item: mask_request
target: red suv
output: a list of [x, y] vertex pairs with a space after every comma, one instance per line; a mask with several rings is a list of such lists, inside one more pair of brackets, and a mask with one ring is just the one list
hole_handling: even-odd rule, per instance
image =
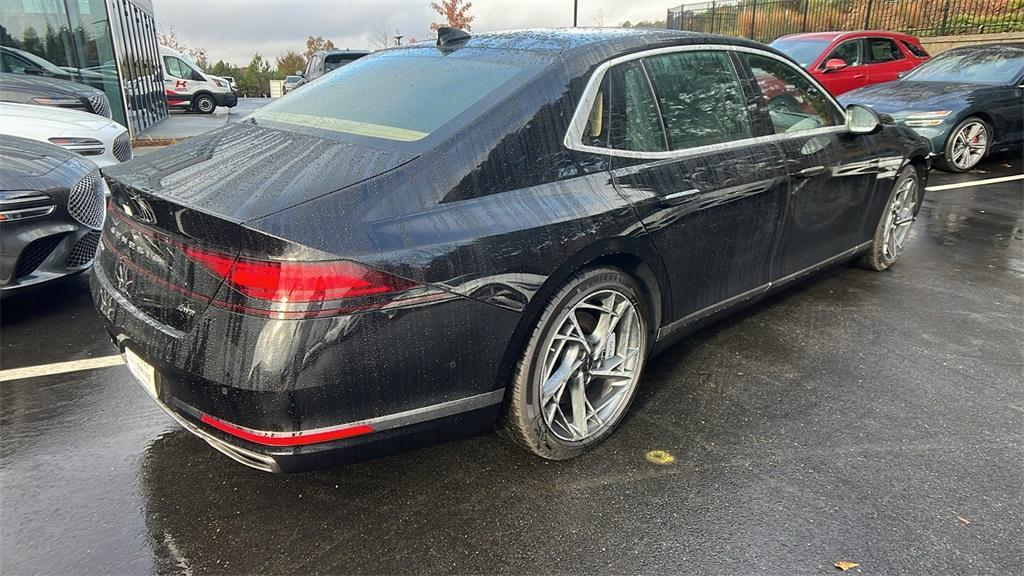
[[827, 32], [797, 34], [781, 37], [770, 45], [790, 56], [820, 81], [834, 96], [867, 85], [896, 80], [901, 73], [908, 71], [930, 58], [917, 38], [901, 33], [875, 31]]

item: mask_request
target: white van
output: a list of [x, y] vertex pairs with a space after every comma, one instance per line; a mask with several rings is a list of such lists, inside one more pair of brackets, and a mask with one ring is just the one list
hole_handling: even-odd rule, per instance
[[237, 95], [226, 80], [207, 74], [199, 69], [190, 59], [174, 49], [161, 45], [159, 48], [163, 70], [165, 91], [169, 106], [190, 109], [202, 114], [212, 113], [217, 106], [233, 107], [237, 105]]

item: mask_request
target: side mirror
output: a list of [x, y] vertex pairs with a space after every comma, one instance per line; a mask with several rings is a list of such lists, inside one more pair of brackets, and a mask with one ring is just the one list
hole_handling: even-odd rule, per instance
[[845, 115], [846, 125], [850, 132], [856, 134], [872, 134], [877, 132], [882, 128], [882, 123], [878, 114], [872, 109], [866, 106], [855, 104], [851, 104], [846, 108]]
[[847, 62], [842, 59], [838, 58], [831, 58], [826, 61], [824, 69], [826, 72], [842, 70], [848, 66]]

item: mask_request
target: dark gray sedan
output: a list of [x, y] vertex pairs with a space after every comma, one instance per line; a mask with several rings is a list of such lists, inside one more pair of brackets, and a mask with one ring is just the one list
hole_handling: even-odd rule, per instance
[[112, 117], [110, 103], [104, 92], [89, 86], [61, 79], [10, 73], [0, 73], [0, 101], [27, 104], [46, 105], [74, 109], [99, 115], [108, 118]]
[[7, 296], [15, 292], [86, 270], [94, 259], [105, 215], [105, 186], [95, 165], [80, 156], [53, 145], [17, 137], [0, 135], [0, 295]]
[[908, 126], [931, 141], [937, 167], [952, 172], [962, 172], [972, 169], [990, 152], [1019, 148], [1024, 142], [1024, 43], [973, 46], [950, 50], [916, 68], [900, 80], [865, 87], [844, 94], [838, 99], [845, 105], [862, 104], [892, 116], [898, 124]]

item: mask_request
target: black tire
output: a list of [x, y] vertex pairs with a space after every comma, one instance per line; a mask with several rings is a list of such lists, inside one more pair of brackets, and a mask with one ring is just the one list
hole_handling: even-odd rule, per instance
[[[908, 165], [903, 168], [897, 177], [878, 222], [869, 250], [857, 263], [863, 267], [877, 271], [883, 271], [889, 269], [897, 260], [903, 248], [902, 243], [894, 254], [890, 254], [886, 248], [886, 227], [889, 222], [889, 217], [894, 214], [894, 204], [897, 195], [908, 180], [913, 181], [913, 194], [914, 198], [913, 217], [916, 218], [921, 202], [922, 194], [920, 178], [914, 166]], [[906, 232], [906, 238], [911, 234], [912, 221]]]
[[194, 98], [192, 108], [200, 114], [212, 114], [216, 108], [216, 101], [210, 94], [199, 94]]
[[[515, 368], [510, 389], [506, 396], [503, 412], [502, 431], [515, 443], [543, 458], [557, 460], [573, 458], [591, 449], [610, 435], [628, 410], [636, 392], [649, 349], [650, 336], [648, 307], [636, 282], [622, 270], [610, 267], [596, 267], [574, 273], [551, 298], [534, 326]], [[621, 399], [616, 401], [615, 415], [592, 431], [593, 436], [582, 440], [571, 441], [558, 437], [545, 422], [540, 404], [542, 363], [539, 356], [546, 354], [561, 324], [577, 304], [594, 296], [616, 292], [632, 304], [639, 322], [638, 352], [633, 355], [639, 359], [635, 365], [635, 375]], [[616, 346], [613, 339], [608, 345], [609, 351]], [[598, 357], [604, 356], [604, 352], [597, 352]]]
[[[982, 119], [976, 116], [970, 116], [959, 123], [950, 131], [945, 143], [942, 156], [936, 159], [935, 166], [941, 170], [954, 173], [959, 173], [966, 172], [976, 167], [979, 162], [987, 155], [992, 142], [992, 127]], [[971, 164], [964, 166], [958, 166], [953, 160], [953, 148], [956, 135], [967, 125], [975, 122], [979, 123], [985, 129], [985, 147], [983, 153]]]

